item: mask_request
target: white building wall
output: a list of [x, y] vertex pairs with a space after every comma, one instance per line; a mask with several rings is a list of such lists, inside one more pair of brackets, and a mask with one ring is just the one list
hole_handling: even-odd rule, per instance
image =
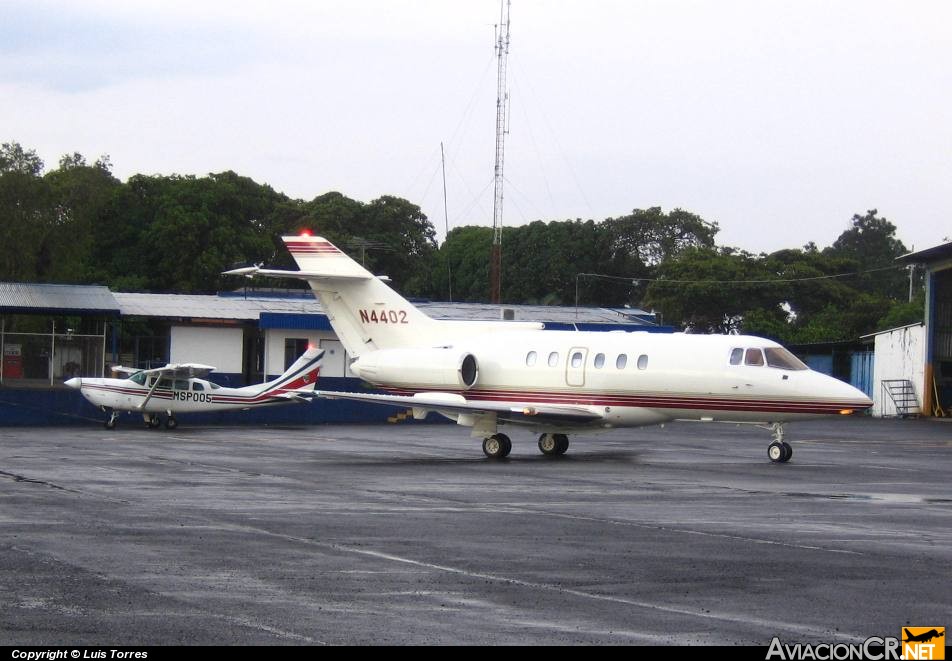
[[242, 374], [243, 332], [242, 328], [225, 328], [182, 326], [172, 326], [170, 341], [170, 362], [175, 363], [191, 362], [214, 366], [217, 372]]
[[875, 354], [873, 376], [873, 402], [872, 415], [878, 417], [895, 414], [895, 408], [888, 395], [883, 392], [882, 380], [906, 379], [912, 382], [920, 408], [923, 401], [923, 391], [925, 376], [925, 352], [926, 344], [925, 329], [923, 325], [916, 325], [897, 329], [876, 335], [874, 347]]
[[325, 348], [326, 352], [321, 368], [321, 374], [325, 376], [344, 376], [345, 367], [342, 348], [333, 355], [326, 345], [330, 341], [337, 341], [336, 335], [330, 331], [300, 330], [268, 329], [265, 336], [265, 363], [266, 373], [270, 376], [277, 376], [284, 372], [285, 353], [285, 340], [289, 338], [304, 339], [315, 346]]

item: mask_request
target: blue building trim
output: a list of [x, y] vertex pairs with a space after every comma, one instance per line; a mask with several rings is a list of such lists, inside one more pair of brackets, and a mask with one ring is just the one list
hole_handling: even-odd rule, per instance
[[259, 328], [264, 329], [299, 330], [311, 330], [332, 331], [328, 317], [322, 314], [304, 313], [281, 313], [261, 312], [259, 319]]

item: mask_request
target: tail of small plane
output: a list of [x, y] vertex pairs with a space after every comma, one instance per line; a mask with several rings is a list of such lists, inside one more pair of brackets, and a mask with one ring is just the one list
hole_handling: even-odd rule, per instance
[[313, 392], [319, 376], [322, 361], [324, 354], [324, 350], [310, 346], [283, 374], [276, 379], [260, 385], [258, 394], [267, 395], [292, 399], [296, 398], [299, 394]]

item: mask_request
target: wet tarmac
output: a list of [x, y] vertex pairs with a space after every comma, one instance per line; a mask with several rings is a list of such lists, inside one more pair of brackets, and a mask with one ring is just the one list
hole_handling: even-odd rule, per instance
[[506, 461], [489, 461], [466, 429], [450, 425], [323, 426], [278, 428], [180, 427], [173, 431], [145, 430], [129, 423], [112, 433], [101, 428], [0, 429], [0, 640], [9, 645], [292, 644], [768, 644], [775, 635], [783, 642], [860, 642], [870, 636], [899, 636], [901, 626], [952, 626], [952, 423], [831, 418], [788, 426], [795, 457], [787, 465], [773, 464], [767, 459], [768, 431], [730, 425], [687, 423], [574, 437], [567, 456], [544, 458], [530, 433], [512, 430], [513, 452]]

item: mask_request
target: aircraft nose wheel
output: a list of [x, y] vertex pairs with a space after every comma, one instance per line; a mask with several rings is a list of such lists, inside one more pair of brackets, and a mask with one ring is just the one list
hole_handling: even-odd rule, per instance
[[504, 434], [495, 434], [488, 437], [483, 440], [483, 451], [487, 457], [495, 459], [502, 459], [509, 455], [511, 448], [511, 442], [508, 436]]
[[539, 448], [542, 453], [547, 456], [556, 456], [564, 454], [567, 450], [569, 445], [568, 437], [564, 434], [555, 434], [548, 433], [540, 435], [538, 443]]
[[787, 463], [792, 457], [793, 453], [793, 449], [791, 445], [785, 441], [781, 442], [777, 442], [775, 441], [768, 446], [768, 456], [773, 463]]

